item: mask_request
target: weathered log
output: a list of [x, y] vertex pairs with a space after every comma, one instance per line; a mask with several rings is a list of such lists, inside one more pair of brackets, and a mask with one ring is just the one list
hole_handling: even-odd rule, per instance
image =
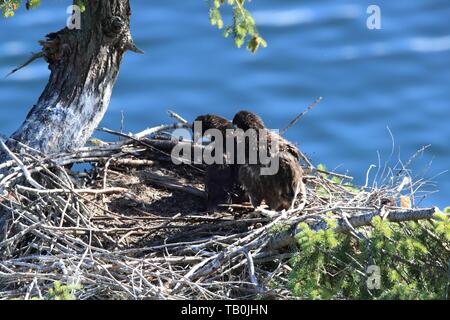
[[[54, 154], [67, 151], [71, 151], [84, 145], [100, 122], [107, 109], [123, 55], [127, 50], [138, 51], [132, 40], [130, 30], [130, 17], [131, 13], [129, 0], [99, 0], [85, 2], [86, 9], [81, 15], [81, 29], [73, 29], [65, 28], [57, 32], [48, 34], [45, 40], [40, 42], [43, 47], [42, 54], [48, 64], [51, 71], [48, 83], [38, 101], [33, 107], [19, 129], [13, 134], [8, 142], [9, 148], [16, 152], [20, 150], [19, 141], [46, 154]], [[0, 160], [6, 159], [3, 153]]]

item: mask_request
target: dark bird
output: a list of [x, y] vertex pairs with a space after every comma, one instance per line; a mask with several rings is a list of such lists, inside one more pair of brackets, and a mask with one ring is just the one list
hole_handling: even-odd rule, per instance
[[[208, 210], [215, 210], [221, 205], [236, 203], [242, 203], [245, 198], [245, 192], [239, 181], [238, 174], [239, 167], [234, 164], [212, 164], [207, 166], [205, 177], [205, 190], [207, 193], [207, 204]], [[226, 129], [233, 129], [232, 123], [226, 119], [215, 115], [208, 114], [200, 116], [195, 119], [196, 122], [201, 122], [202, 126], [202, 135], [203, 137], [207, 130], [214, 129], [221, 131], [223, 138], [222, 150], [224, 155], [226, 152]], [[216, 144], [215, 140], [210, 143]], [[215, 150], [218, 146], [214, 146]]]
[[[264, 123], [260, 117], [253, 113], [246, 111], [241, 111], [234, 116], [233, 124], [244, 131], [251, 129], [258, 131], [258, 141], [263, 138], [267, 139], [267, 143], [263, 145], [257, 144], [257, 152], [261, 151], [261, 148], [267, 148], [267, 151], [271, 157], [277, 157], [279, 162], [279, 167], [277, 173], [270, 175], [262, 174], [261, 169], [267, 168], [267, 164], [261, 162], [259, 156], [256, 164], [249, 163], [247, 154], [245, 163], [239, 166], [239, 180], [242, 184], [250, 197], [250, 201], [255, 208], [259, 206], [264, 199], [270, 209], [278, 211], [288, 209], [292, 206], [296, 196], [304, 193], [305, 187], [303, 181], [303, 170], [299, 164], [300, 156], [299, 150], [293, 145], [279, 135], [265, 128]], [[254, 148], [246, 147], [246, 151], [255, 151]]]

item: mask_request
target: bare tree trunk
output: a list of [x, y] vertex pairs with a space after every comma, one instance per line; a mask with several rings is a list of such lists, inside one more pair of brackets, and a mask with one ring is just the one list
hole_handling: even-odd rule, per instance
[[86, 9], [81, 15], [81, 29], [75, 29], [71, 30], [67, 27], [57, 32], [47, 35], [46, 41], [41, 41], [43, 48], [43, 57], [48, 62], [51, 73], [47, 86], [37, 102], [30, 111], [21, 127], [13, 134], [8, 142], [8, 146], [15, 151], [19, 151], [17, 140], [44, 153], [49, 154], [72, 150], [85, 144], [103, 117], [108, 106], [123, 55], [127, 50], [138, 51], [133, 43], [130, 32], [130, 7], [129, 0], [91, 0], [84, 1]]

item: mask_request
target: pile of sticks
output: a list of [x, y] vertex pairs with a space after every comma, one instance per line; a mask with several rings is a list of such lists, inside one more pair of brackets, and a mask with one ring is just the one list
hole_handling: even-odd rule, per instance
[[[92, 140], [93, 145], [71, 152], [48, 157], [24, 145], [21, 155], [13, 153], [1, 140], [1, 147], [11, 159], [0, 165], [0, 298], [46, 298], [55, 281], [69, 286], [77, 299], [172, 299], [293, 298], [287, 287], [288, 277], [290, 270], [289, 261], [296, 253], [295, 239], [299, 222], [306, 222], [315, 230], [329, 228], [324, 218], [337, 220], [336, 232], [348, 232], [358, 236], [364, 227], [369, 225], [376, 214], [395, 222], [433, 218], [435, 208], [424, 209], [402, 208], [397, 201], [401, 196], [413, 197], [417, 185], [407, 177], [407, 169], [382, 187], [366, 186], [358, 188], [350, 185], [351, 177], [317, 169], [309, 163], [305, 165], [307, 191], [304, 199], [299, 199], [289, 211], [275, 212], [259, 208], [255, 210], [243, 205], [221, 212], [207, 213], [202, 210], [205, 194], [201, 187], [203, 166], [179, 165], [186, 176], [181, 177], [170, 161], [170, 150], [178, 143], [189, 143], [172, 139], [166, 132], [190, 126], [181, 116], [171, 113], [178, 123], [151, 128], [137, 134], [125, 134], [106, 129], [101, 130], [121, 139], [111, 142]], [[116, 200], [126, 202], [138, 198], [143, 186], [142, 173], [153, 187], [166, 193], [173, 206], [171, 213], [146, 212], [145, 205], [126, 212], [110, 204]], [[84, 171], [75, 170], [74, 165], [85, 164]], [[191, 210], [186, 212], [187, 200], [193, 203]], [[274, 282], [281, 284], [277, 287], [270, 286]]]

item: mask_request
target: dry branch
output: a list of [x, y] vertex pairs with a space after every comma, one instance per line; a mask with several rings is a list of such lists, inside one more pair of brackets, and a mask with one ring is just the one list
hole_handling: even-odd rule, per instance
[[[427, 209], [422, 209], [400, 210], [389, 211], [385, 217], [388, 221], [395, 222], [420, 221], [418, 220], [432, 219], [437, 211], [434, 207]], [[344, 233], [352, 231], [352, 228], [358, 228], [371, 225], [373, 218], [380, 215], [380, 211], [368, 213], [357, 213], [348, 219], [349, 226], [343, 218], [335, 218], [336, 225], [334, 231], [338, 233]], [[272, 238], [268, 244], [268, 248], [271, 250], [276, 250], [293, 245], [296, 241], [295, 239], [300, 231], [295, 228], [291, 231], [278, 234]], [[310, 228], [315, 231], [324, 230], [329, 227], [327, 222], [323, 218], [319, 217], [319, 221], [308, 224]], [[299, 221], [299, 219], [295, 219], [290, 225], [295, 226]], [[302, 220], [308, 218], [305, 215]], [[315, 221], [318, 217], [312, 217]]]

